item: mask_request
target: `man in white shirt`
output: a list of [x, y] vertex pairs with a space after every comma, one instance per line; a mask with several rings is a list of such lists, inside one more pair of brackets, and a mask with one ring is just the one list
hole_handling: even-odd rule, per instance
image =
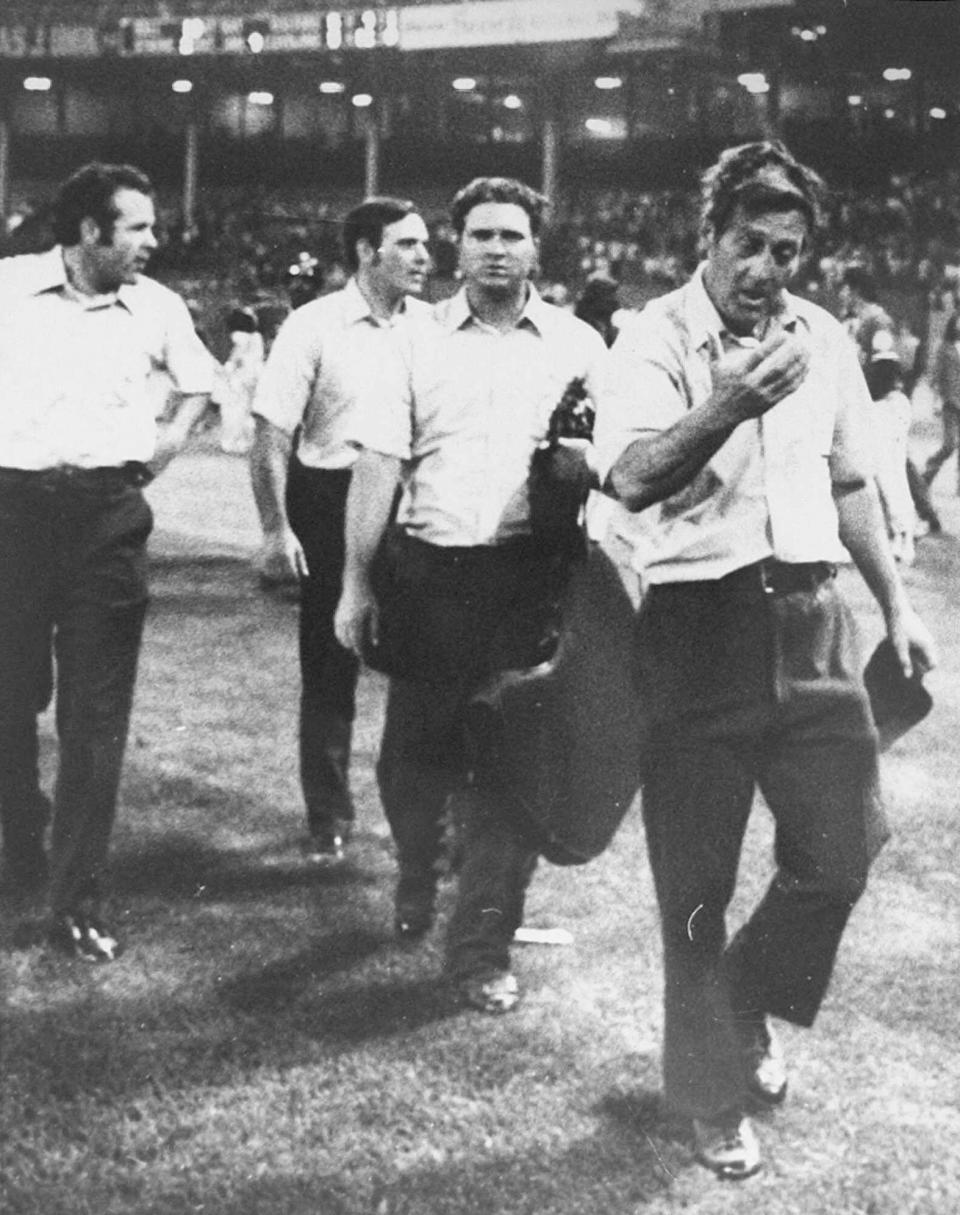
[[[642, 806], [662, 921], [665, 974], [664, 1090], [670, 1108], [693, 1118], [699, 1160], [723, 1177], [746, 1178], [760, 1167], [759, 1146], [745, 1112], [750, 1104], [775, 1105], [785, 1097], [787, 1076], [769, 1016], [810, 1026], [824, 997], [842, 931], [886, 832], [877, 786], [877, 739], [861, 677], [849, 613], [833, 580], [845, 545], [883, 610], [890, 640], [905, 671], [923, 673], [935, 663], [934, 642], [911, 608], [889, 550], [870, 463], [867, 423], [870, 402], [855, 352], [837, 320], [787, 291], [818, 220], [822, 182], [778, 143], [758, 143], [727, 151], [704, 179], [704, 262], [687, 285], [651, 303], [613, 347], [596, 432], [598, 462], [607, 488], [634, 512], [657, 505], [638, 630], [636, 674], [650, 729]], [[765, 898], [728, 946], [725, 919], [756, 788], [762, 791], [776, 823], [776, 872]]]
[[344, 550], [344, 511], [356, 450], [348, 441], [350, 413], [363, 401], [380, 408], [390, 397], [400, 357], [398, 334], [413, 310], [426, 307], [410, 297], [422, 293], [429, 264], [427, 226], [410, 201], [384, 197], [365, 200], [345, 217], [343, 233], [344, 254], [353, 275], [343, 289], [302, 305], [285, 320], [274, 342], [258, 386], [253, 408], [257, 425], [253, 460], [264, 472], [260, 489], [270, 514], [278, 519], [287, 556], [300, 581], [299, 647], [301, 676], [299, 739], [300, 773], [308, 826], [305, 855], [313, 864], [339, 862], [355, 816], [349, 785], [349, 767], [358, 667], [356, 657], [338, 643], [333, 630], [333, 614], [340, 595]]
[[[361, 448], [349, 497], [344, 591], [336, 618], [337, 636], [353, 653], [363, 653], [367, 634], [378, 635], [379, 611], [370, 571], [402, 476], [397, 568], [410, 600], [404, 619], [406, 669], [390, 682], [378, 773], [381, 796], [397, 847], [399, 864], [395, 924], [400, 939], [417, 940], [432, 926], [444, 813], [451, 799], [460, 811], [458, 896], [447, 938], [447, 969], [469, 1004], [494, 1014], [514, 1008], [520, 996], [508, 953], [539, 851], [534, 830], [503, 788], [477, 779], [466, 789], [470, 763], [463, 730], [465, 707], [484, 679], [498, 671], [534, 665], [541, 657], [553, 572], [550, 555], [531, 532], [528, 480], [532, 454], [546, 437], [552, 414], [572, 379], [581, 378], [592, 397], [606, 348], [594, 329], [541, 299], [529, 280], [538, 258], [537, 242], [545, 200], [517, 180], [480, 177], [455, 198], [451, 215], [460, 239], [461, 290], [410, 329], [410, 370], [392, 410], [357, 410], [350, 435]], [[583, 454], [571, 448], [557, 452], [558, 472], [583, 476]]]
[[[118, 941], [103, 919], [103, 883], [147, 600], [145, 548], [153, 517], [140, 489], [180, 449], [211, 393], [213, 364], [180, 297], [142, 274], [156, 246], [152, 184], [134, 167], [93, 163], [63, 183], [53, 208], [55, 249], [0, 261], [0, 659], [0, 804], [6, 873], [20, 887], [40, 887], [49, 872], [44, 837], [49, 810], [38, 783], [37, 714], [48, 702], [55, 661], [57, 730], [60, 744], [50, 863], [53, 944], [78, 957], [108, 962], [117, 955]], [[157, 431], [151, 379], [167, 373], [181, 396], [173, 418]]]

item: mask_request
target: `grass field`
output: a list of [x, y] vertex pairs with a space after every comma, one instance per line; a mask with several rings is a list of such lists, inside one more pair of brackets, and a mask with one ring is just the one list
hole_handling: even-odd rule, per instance
[[[516, 968], [528, 996], [515, 1015], [493, 1020], [459, 1008], [442, 982], [440, 945], [453, 890], [444, 886], [439, 929], [417, 949], [402, 949], [391, 938], [393, 858], [372, 778], [384, 688], [376, 677], [363, 679], [356, 756], [359, 835], [346, 867], [326, 874], [305, 871], [298, 856], [301, 821], [294, 746], [296, 711], [295, 603], [257, 589], [247, 561], [256, 526], [239, 461], [200, 452], [182, 458], [155, 488], [154, 590], [113, 851], [114, 909], [128, 947], [120, 963], [98, 969], [52, 957], [41, 944], [42, 906], [1, 901], [0, 975], [3, 985], [0, 1209], [7, 1215], [665, 1215], [951, 1215], [960, 1210], [960, 849], [956, 608], [960, 547], [955, 539], [923, 541], [908, 582], [943, 647], [943, 667], [928, 681], [937, 703], [934, 715], [884, 757], [894, 836], [850, 925], [826, 1008], [813, 1031], [783, 1029], [793, 1076], [787, 1106], [758, 1122], [768, 1167], [743, 1186], [720, 1183], [693, 1162], [688, 1130], [659, 1111], [660, 946], [639, 817], [632, 813], [608, 853], [583, 869], [540, 868], [531, 889], [528, 924], [569, 928], [571, 947], [517, 947]], [[761, 810], [750, 829], [733, 923], [759, 894], [768, 878], [769, 823]], [[870, 642], [880, 626], [858, 584], [845, 576]], [[947, 529], [960, 532], [958, 500], [943, 498]], [[52, 773], [54, 742], [44, 719], [44, 768]]]

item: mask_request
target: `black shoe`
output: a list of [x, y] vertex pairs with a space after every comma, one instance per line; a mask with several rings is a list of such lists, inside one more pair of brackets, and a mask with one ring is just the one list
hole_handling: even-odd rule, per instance
[[58, 950], [78, 959], [93, 962], [110, 962], [116, 959], [120, 951], [119, 942], [98, 916], [81, 912], [65, 913], [55, 914], [49, 935], [49, 942]]
[[311, 865], [319, 867], [327, 867], [338, 864], [343, 861], [345, 856], [344, 845], [345, 839], [338, 831], [330, 830], [312, 833], [304, 843], [303, 854], [306, 861]]
[[401, 874], [396, 891], [394, 926], [397, 937], [402, 941], [412, 943], [420, 940], [428, 933], [434, 923], [436, 890], [436, 876], [431, 872], [425, 875], [419, 872], [415, 874]]

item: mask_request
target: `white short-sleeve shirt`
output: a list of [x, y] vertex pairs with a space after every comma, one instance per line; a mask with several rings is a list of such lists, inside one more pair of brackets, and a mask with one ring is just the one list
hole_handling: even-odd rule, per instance
[[399, 344], [399, 333], [410, 318], [430, 312], [427, 304], [409, 297], [390, 320], [375, 318], [355, 279], [350, 279], [344, 288], [304, 304], [285, 319], [276, 336], [256, 390], [253, 412], [289, 434], [302, 426], [297, 452], [299, 461], [312, 468], [350, 468], [356, 457], [356, 448], [347, 441], [349, 415], [356, 408], [366, 404], [375, 414], [397, 395], [397, 385], [404, 379], [406, 367]]
[[[822, 308], [785, 292], [776, 322], [810, 344], [810, 369], [799, 389], [758, 419], [743, 422], [687, 486], [651, 509], [653, 547], [645, 553], [644, 574], [650, 582], [711, 580], [769, 556], [796, 563], [844, 560], [831, 483], [871, 473], [872, 459], [867, 430], [870, 400], [856, 354], [840, 323]], [[639, 437], [668, 429], [688, 411], [704, 404], [712, 390], [712, 364], [733, 341], [704, 288], [701, 267], [686, 286], [652, 301], [611, 349], [597, 418], [596, 443], [600, 475], [605, 478], [620, 455]]]
[[595, 398], [606, 348], [596, 331], [564, 310], [548, 304], [531, 288], [527, 304], [516, 326], [503, 333], [483, 323], [472, 313], [464, 290], [436, 306], [432, 315], [409, 328], [409, 373], [402, 393], [390, 410], [357, 410], [349, 434], [355, 444], [402, 460], [406, 469], [405, 489], [398, 518], [410, 534], [443, 547], [493, 545], [529, 532], [528, 477], [532, 452], [545, 437], [551, 416], [572, 379], [583, 378], [589, 397]]
[[68, 464], [83, 467], [119, 466], [128, 461], [147, 462], [154, 454], [156, 437], [154, 379], [165, 372], [182, 394], [207, 393], [212, 389], [214, 360], [197, 336], [188, 309], [178, 294], [144, 275], [108, 295], [89, 297], [73, 291], [67, 281], [60, 247], [45, 252], [0, 260], [0, 466], [34, 470]]

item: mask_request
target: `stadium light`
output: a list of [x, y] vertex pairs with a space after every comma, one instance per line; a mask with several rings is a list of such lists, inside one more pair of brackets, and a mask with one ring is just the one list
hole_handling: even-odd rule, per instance
[[251, 91], [247, 96], [248, 104], [265, 107], [272, 105], [274, 101], [274, 95], [268, 91]]
[[189, 94], [193, 89], [193, 82], [187, 79], [177, 79], [172, 82], [171, 87], [173, 92], [180, 94]]
[[611, 119], [604, 118], [592, 117], [585, 120], [585, 129], [593, 135], [598, 137], [609, 138], [615, 135], [615, 126]]
[[50, 91], [52, 87], [52, 82], [51, 78], [43, 76], [29, 76], [23, 79], [23, 87], [26, 91], [43, 92]]
[[946, 119], [947, 115], [947, 111], [943, 107], [935, 106], [930, 108], [929, 115], [932, 119], [941, 120]]
[[352, 105], [357, 108], [369, 108], [373, 103], [373, 97], [368, 93], [357, 93], [352, 96], [351, 101]]
[[594, 84], [597, 89], [607, 91], [621, 88], [623, 82], [621, 77], [617, 76], [599, 76], [595, 78]]
[[522, 108], [523, 104], [522, 100], [517, 94], [508, 94], [503, 99], [502, 103], [504, 107], [509, 110], [518, 110]]
[[762, 72], [748, 72], [738, 76], [738, 83], [750, 93], [754, 95], [760, 95], [769, 92], [770, 85], [764, 73]]
[[475, 90], [477, 86], [477, 82], [474, 77], [456, 77], [452, 82], [452, 86], [455, 91], [462, 92], [471, 92]]
[[325, 80], [320, 82], [318, 87], [321, 94], [330, 95], [339, 95], [345, 92], [346, 86], [340, 81]]
[[847, 97], [848, 105], [852, 107], [860, 107], [863, 103], [863, 96], [858, 94], [852, 94]]
[[909, 81], [912, 77], [912, 72], [910, 68], [906, 67], [887, 67], [882, 74], [884, 79], [889, 82], [902, 81]]

